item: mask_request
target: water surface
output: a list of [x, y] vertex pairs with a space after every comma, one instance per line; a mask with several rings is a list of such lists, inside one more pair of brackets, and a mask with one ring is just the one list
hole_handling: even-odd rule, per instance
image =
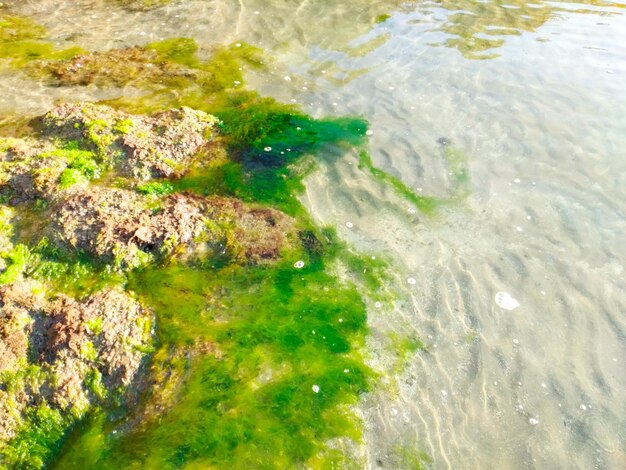
[[[371, 123], [370, 151], [374, 165], [399, 178], [416, 192], [452, 200], [429, 217], [359, 168], [356, 153], [330, 160], [309, 178], [303, 201], [319, 223], [337, 225], [340, 236], [362, 250], [390, 257], [394, 275], [388, 291], [399, 291], [396, 303], [370, 301], [369, 362], [382, 372], [378, 390], [364, 397], [358, 409], [365, 425], [363, 456], [369, 468], [409, 468], [398, 449], [422, 450], [432, 457], [432, 468], [548, 468], [613, 469], [626, 468], [626, 288], [624, 278], [626, 231], [626, 29], [625, 4], [617, 2], [473, 1], [411, 2], [389, 1], [183, 1], [146, 13], [130, 13], [101, 1], [55, 2], [47, 1], [3, 2], [16, 13], [27, 14], [48, 28], [57, 44], [76, 44], [91, 50], [142, 44], [171, 36], [191, 36], [204, 45], [245, 41], [265, 49], [274, 60], [269, 72], [248, 76], [250, 85], [285, 102], [294, 102], [315, 116], [361, 115]], [[125, 90], [78, 88], [69, 94], [4, 72], [0, 77], [0, 113], [40, 114], [60, 98], [96, 100], [118, 96]], [[399, 361], [394, 347], [394, 332], [418, 336], [427, 346]], [[497, 292], [507, 292], [521, 304], [513, 310], [502, 309], [495, 301]], [[456, 179], [460, 167], [468, 177]]]

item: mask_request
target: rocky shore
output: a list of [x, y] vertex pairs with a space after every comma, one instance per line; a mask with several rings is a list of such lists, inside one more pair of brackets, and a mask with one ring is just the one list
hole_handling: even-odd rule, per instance
[[4, 213], [0, 297], [0, 442], [10, 442], [39, 420], [33, 420], [31, 410], [58, 417], [61, 431], [96, 405], [125, 396], [135, 381], [152, 348], [154, 325], [153, 313], [119, 285], [105, 287], [84, 296], [59, 294], [45, 279], [35, 279], [37, 249], [43, 245], [62, 261], [84, 256], [97, 268], [121, 272], [174, 259], [184, 263], [201, 263], [214, 258], [227, 258], [233, 263], [258, 264], [276, 260], [289, 240], [297, 239], [292, 218], [275, 209], [247, 204], [234, 198], [173, 191], [172, 185], [193, 168], [207, 167], [227, 154], [219, 142], [218, 119], [208, 114], [188, 108], [173, 109], [151, 115], [131, 115], [106, 106], [85, 103], [59, 105], [37, 120], [39, 136], [24, 138], [0, 138], [0, 196]]

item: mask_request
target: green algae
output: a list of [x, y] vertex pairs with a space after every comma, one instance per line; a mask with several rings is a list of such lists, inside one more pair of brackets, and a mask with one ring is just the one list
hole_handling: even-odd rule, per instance
[[174, 187], [171, 183], [164, 181], [155, 181], [138, 185], [136, 189], [141, 193], [146, 195], [160, 197], [171, 193], [174, 191]]
[[170, 0], [116, 0], [116, 2], [124, 8], [130, 11], [146, 11], [154, 9], [165, 5], [172, 2]]
[[[320, 458], [327, 463], [338, 458], [334, 453], [326, 455], [324, 449], [329, 438], [344, 437], [359, 440], [359, 423], [345, 406], [355, 403], [361, 393], [369, 389], [370, 370], [364, 366], [359, 351], [367, 331], [364, 305], [355, 287], [340, 284], [318, 264], [305, 262], [305, 268], [297, 269], [290, 260], [271, 267], [246, 268], [231, 266], [215, 271], [174, 264], [160, 268], [139, 271], [130, 277], [129, 288], [140, 294], [156, 311], [160, 347], [154, 357], [164, 357], [171, 348], [188, 349], [187, 360], [174, 365], [186, 378], [177, 385], [176, 400], [164, 414], [158, 416], [158, 424], [149, 421], [121, 436], [100, 441], [99, 446], [78, 447], [80, 438], [60, 457], [54, 468], [71, 468], [78, 462], [87, 462], [100, 468], [178, 468], [184, 466], [204, 468], [220, 467], [226, 464], [239, 468], [284, 468], [302, 465]], [[198, 344], [210, 344], [219, 354], [197, 354]], [[96, 419], [92, 425], [101, 429], [108, 425]], [[155, 368], [172, 367], [171, 363], [156, 363]], [[95, 435], [92, 428], [86, 434]]]
[[22, 244], [18, 244], [8, 251], [0, 254], [0, 257], [4, 259], [8, 264], [0, 276], [0, 285], [4, 284], [8, 284], [14, 281], [24, 270], [28, 263], [30, 254], [27, 246]]
[[30, 408], [25, 412], [22, 425], [16, 437], [11, 441], [10, 445], [0, 448], [0, 462], [8, 468], [18, 468], [27, 470], [42, 468], [49, 459], [59, 448], [68, 426], [74, 421], [74, 417], [51, 407], [44, 403], [36, 407]]
[[88, 150], [81, 149], [79, 143], [74, 141], [66, 142], [61, 148], [40, 155], [43, 158], [50, 156], [67, 160], [67, 168], [59, 175], [59, 188], [64, 189], [81, 182], [86, 182], [100, 177], [102, 171], [100, 166], [97, 161], [98, 157], [92, 152]]
[[[360, 353], [367, 330], [365, 306], [360, 292], [377, 293], [385, 282], [385, 261], [359, 255], [338, 242], [333, 230], [313, 228], [296, 196], [303, 190], [302, 179], [315, 166], [311, 158], [331, 146], [362, 146], [368, 123], [359, 118], [313, 119], [293, 107], [242, 89], [241, 63], [262, 68], [257, 50], [243, 44], [216, 50], [209, 60], [199, 60], [197, 44], [191, 39], [175, 38], [146, 46], [160, 62], [195, 71], [188, 79], [182, 73], [160, 84], [146, 78], [133, 83], [149, 93], [142, 97], [108, 102], [131, 112], [157, 111], [176, 106], [188, 106], [215, 114], [221, 119], [221, 136], [229, 151], [229, 159], [196, 167], [180, 179], [151, 181], [135, 188], [156, 199], [171, 192], [193, 191], [205, 195], [225, 195], [278, 208], [299, 218], [299, 249], [283, 252], [281, 261], [269, 266], [239, 266], [217, 256], [192, 266], [172, 261], [128, 273], [120, 272], [80, 253], [64, 252], [44, 239], [28, 251], [28, 262], [17, 264], [16, 272], [41, 280], [61, 292], [83, 294], [111, 283], [123, 285], [155, 311], [158, 343], [149, 376], [155, 385], [144, 393], [141, 407], [134, 419], [115, 407], [94, 410], [91, 416], [79, 424], [51, 466], [57, 468], [95, 467], [100, 468], [220, 468], [225, 466], [258, 468], [297, 467], [328, 468], [345, 465], [349, 456], [327, 447], [328, 441], [339, 438], [360, 441], [360, 422], [349, 409], [370, 386], [374, 373], [366, 367]], [[397, 179], [375, 168], [367, 155], [361, 161], [367, 170], [428, 213], [435, 209], [437, 200], [417, 196]], [[69, 153], [68, 179], [95, 179], [98, 170], [87, 153]], [[110, 124], [94, 122], [88, 125], [90, 145], [97, 155], [109, 144], [100, 141], [99, 129]], [[45, 460], [56, 453], [63, 436], [51, 431], [58, 439], [44, 442]], [[335, 271], [340, 266], [362, 289], [339, 281]], [[86, 384], [97, 397], [102, 392], [100, 379], [95, 373]], [[114, 129], [121, 134], [129, 132], [128, 123], [117, 122]], [[88, 152], [70, 144], [69, 152]], [[20, 442], [31, 442], [20, 437], [13, 447], [22, 449]], [[303, 261], [304, 267], [294, 267], [295, 261]]]
[[359, 152], [359, 168], [368, 170], [374, 178], [390, 186], [400, 195], [412, 203], [421, 211], [426, 214], [432, 214], [435, 209], [444, 202], [437, 198], [429, 196], [419, 196], [399, 179], [375, 167], [372, 162], [371, 157], [367, 151], [363, 150]]
[[47, 34], [45, 29], [28, 18], [23, 17], [6, 15], [0, 12], [0, 59], [9, 59], [12, 66], [17, 68], [22, 67], [29, 62], [40, 59], [61, 60], [70, 58], [81, 52], [82, 48], [74, 47], [62, 50], [57, 49], [53, 44], [45, 40]]

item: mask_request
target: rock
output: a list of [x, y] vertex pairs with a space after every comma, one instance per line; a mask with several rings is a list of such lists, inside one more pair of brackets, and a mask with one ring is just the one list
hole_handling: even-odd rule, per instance
[[6, 194], [13, 205], [34, 200], [38, 198], [46, 198], [50, 197], [58, 192], [58, 178], [66, 168], [68, 164], [67, 160], [53, 153], [55, 149], [52, 143], [30, 139], [0, 139], [0, 190]]
[[217, 197], [207, 199], [206, 212], [213, 219], [222, 221], [229, 225], [234, 227], [229, 247], [232, 255], [242, 261], [256, 264], [277, 259], [289, 236], [294, 236], [294, 220], [283, 213], [274, 209], [255, 207], [250, 206], [237, 199]]
[[124, 269], [139, 266], [153, 260], [175, 254], [185, 255], [189, 258], [210, 256], [219, 251], [236, 260], [257, 263], [277, 258], [287, 238], [287, 234], [293, 231], [293, 220], [281, 212], [272, 209], [251, 207], [238, 200], [222, 197], [206, 198], [190, 194], [174, 194], [161, 199], [159, 209], [154, 210], [147, 207], [145, 198], [133, 191], [113, 188], [93, 188], [88, 192], [73, 194], [52, 211], [51, 238], [58, 243], [75, 250], [82, 251]]
[[53, 77], [53, 84], [57, 86], [84, 86], [93, 84], [100, 87], [109, 86], [123, 87], [129, 84], [149, 83], [154, 84], [175, 80], [177, 78], [194, 78], [198, 72], [178, 65], [170, 61], [161, 60], [156, 51], [138, 47], [133, 47], [100, 52], [94, 52], [80, 55], [65, 61], [44, 62], [35, 64], [39, 70], [31, 72], [41, 74], [42, 68]]
[[148, 208], [144, 197], [133, 191], [113, 188], [94, 188], [89, 192], [76, 194], [63, 201], [53, 213], [51, 228], [51, 238], [66, 246], [116, 264], [118, 268], [130, 268], [138, 266], [156, 258], [170, 254], [174, 249], [190, 244], [203, 232], [207, 230], [198, 198], [184, 195], [172, 195], [163, 199], [160, 209], [154, 211]]
[[9, 286], [0, 286], [0, 358], [0, 372], [16, 370], [20, 362], [27, 359], [29, 351], [29, 337], [33, 332], [33, 323], [45, 315], [44, 311], [45, 301], [42, 295], [33, 294], [34, 283], [22, 280]]
[[115, 110], [107, 106], [88, 104], [73, 104], [67, 103], [54, 108], [43, 117], [44, 130], [47, 134], [61, 137], [66, 140], [77, 140], [91, 146], [105, 158], [111, 160], [123, 176], [129, 176], [142, 180], [180, 175], [191, 165], [197, 155], [209, 142], [214, 134], [218, 119], [210, 115], [186, 107], [164, 111], [151, 116], [134, 115]]
[[[145, 350], [150, 343], [152, 318], [150, 313], [120, 288], [99, 291], [80, 301], [61, 294], [52, 300], [45, 299], [38, 283], [22, 280], [0, 288], [0, 353], [3, 359], [0, 369], [4, 374], [0, 380], [0, 441], [12, 438], [20, 424], [20, 413], [25, 407], [45, 403], [54, 408], [70, 411], [74, 416], [81, 416], [92, 403], [100, 402], [112, 391], [124, 389], [132, 384], [143, 360]], [[8, 387], [6, 380], [12, 381]]]

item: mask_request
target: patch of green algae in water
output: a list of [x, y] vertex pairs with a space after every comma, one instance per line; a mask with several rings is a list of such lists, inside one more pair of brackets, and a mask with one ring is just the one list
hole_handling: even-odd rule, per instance
[[[164, 62], [196, 70], [200, 74], [188, 79], [183, 74], [162, 85], [145, 80], [134, 83], [149, 93], [133, 100], [123, 98], [107, 103], [132, 112], [149, 112], [185, 105], [215, 114], [223, 121], [222, 132], [229, 149], [228, 160], [195, 169], [182, 179], [156, 182], [169, 190], [226, 195], [278, 208], [300, 219], [301, 243], [293, 246], [274, 265], [242, 266], [214, 258], [196, 267], [173, 262], [114, 277], [156, 312], [157, 342], [139, 410], [128, 410], [122, 403], [92, 412], [89, 418], [78, 424], [50, 468], [92, 468], [291, 468], [296, 467], [325, 468], [350, 467], [349, 457], [342, 449], [328, 446], [329, 439], [344, 438], [359, 442], [361, 425], [350, 408], [369, 387], [374, 374], [365, 364], [360, 352], [367, 332], [365, 305], [355, 285], [341, 282], [332, 274], [334, 263], [359, 267], [354, 273], [366, 290], [380, 287], [381, 266], [363, 270], [365, 261], [338, 244], [331, 232], [314, 229], [296, 196], [302, 189], [302, 179], [312, 166], [302, 165], [303, 157], [324, 151], [324, 145], [362, 145], [367, 125], [362, 119], [316, 120], [287, 105], [232, 85], [243, 82], [240, 63], [261, 67], [255, 49], [244, 45], [217, 50], [207, 62], [196, 58], [197, 44], [189, 39], [171, 39], [147, 46]], [[52, 256], [55, 272], [63, 274], [63, 259]], [[431, 201], [419, 199], [419, 208], [431, 210]], [[409, 190], [386, 178], [403, 194]], [[370, 171], [375, 172], [370, 160], [362, 160]], [[36, 42], [44, 33], [36, 30]], [[293, 266], [302, 259], [304, 268]], [[52, 449], [59, 444], [42, 443]]]
[[[286, 468], [306, 463], [315, 467], [343, 460], [342, 454], [328, 451], [325, 446], [327, 440], [336, 437], [359, 439], [359, 424], [345, 406], [356, 403], [360, 393], [368, 389], [370, 374], [358, 352], [366, 333], [366, 310], [355, 288], [338, 285], [336, 278], [327, 274], [321, 265], [296, 270], [291, 262], [286, 261], [274, 267], [226, 267], [216, 272], [176, 265], [138, 273], [132, 277], [129, 287], [140, 293], [156, 311], [161, 345], [155, 356], [155, 368], [174, 367], [185, 377], [175, 386], [173, 407], [118, 438], [109, 432], [110, 424], [103, 420], [92, 423], [107, 435], [96, 445], [84, 446], [82, 437], [73, 443], [53, 468], [74, 468], [79, 464], [90, 464], [99, 468], [219, 468], [226, 464], [239, 468]], [[185, 359], [174, 365], [158, 361], [173, 349], [188, 350]], [[198, 353], [203, 348], [217, 351], [213, 354]], [[91, 428], [84, 439], [95, 436]]]

